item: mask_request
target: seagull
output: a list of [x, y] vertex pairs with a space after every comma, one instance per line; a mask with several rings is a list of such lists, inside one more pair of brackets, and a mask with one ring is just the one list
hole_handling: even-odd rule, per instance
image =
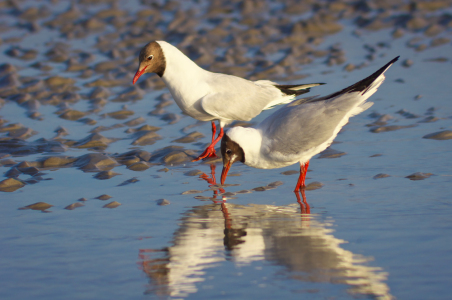
[[[152, 41], [142, 48], [139, 55], [139, 67], [133, 79], [133, 85], [145, 73], [155, 73], [162, 78], [179, 108], [186, 114], [198, 120], [205, 121], [211, 121], [212, 127], [212, 142], [206, 149], [195, 161], [209, 157], [216, 157], [214, 146], [220, 141], [224, 134], [224, 126], [236, 120], [249, 121], [265, 110], [270, 109], [277, 105], [291, 103], [299, 95], [309, 92], [311, 87], [317, 86], [324, 83], [288, 85], [279, 85], [274, 82], [267, 80], [250, 81], [236, 76], [207, 71], [199, 66], [174, 46], [164, 41]], [[215, 120], [219, 121], [220, 129], [219, 136], [215, 139], [216, 131]]]
[[223, 168], [221, 176], [221, 184], [223, 185], [232, 164], [238, 161], [255, 168], [265, 169], [282, 168], [296, 163], [300, 163], [300, 174], [294, 192], [296, 193], [305, 187], [305, 180], [310, 158], [326, 149], [333, 141], [342, 127], [348, 122], [349, 118], [362, 112], [371, 107], [374, 103], [365, 101], [375, 92], [385, 79], [384, 73], [392, 64], [398, 60], [398, 56], [368, 77], [342, 90], [323, 97], [316, 96], [301, 99], [291, 102], [275, 112], [254, 127], [246, 128], [237, 126], [228, 130], [221, 141], [221, 152], [223, 159]]

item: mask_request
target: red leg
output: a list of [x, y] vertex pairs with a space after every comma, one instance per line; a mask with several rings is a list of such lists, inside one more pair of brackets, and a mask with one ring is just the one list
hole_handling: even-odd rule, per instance
[[309, 161], [305, 162], [304, 164], [300, 162], [300, 174], [294, 192], [297, 192], [301, 189], [305, 187], [305, 181], [306, 175], [309, 165]]
[[211, 121], [212, 129], [212, 141], [211, 143], [215, 142], [214, 141], [214, 140], [216, 133], [216, 126], [214, 121]]
[[[220, 132], [217, 138], [214, 140], [212, 142], [200, 156], [192, 161], [193, 162], [209, 157], [217, 157], [215, 151], [214, 147], [216, 143], [217, 143], [220, 141], [224, 134], [224, 132], [223, 128], [220, 128]], [[215, 132], [214, 129], [214, 124], [212, 121], [213, 126], [212, 127], [213, 132]]]

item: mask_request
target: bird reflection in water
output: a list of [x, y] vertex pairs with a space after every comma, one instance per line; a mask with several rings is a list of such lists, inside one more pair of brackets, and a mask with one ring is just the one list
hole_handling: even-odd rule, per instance
[[[333, 236], [332, 221], [320, 220], [321, 216], [308, 214], [299, 209], [301, 203], [305, 211], [309, 211], [305, 195], [301, 193], [302, 198], [296, 203], [284, 206], [250, 204], [245, 206], [222, 201], [194, 207], [183, 214], [173, 238], [171, 246], [159, 250], [149, 249], [140, 250], [140, 266], [150, 280], [145, 293], [161, 295], [167, 297], [182, 297], [201, 292], [205, 285], [212, 286], [221, 285], [221, 281], [212, 280], [212, 276], [207, 275], [209, 269], [222, 267], [230, 262], [243, 273], [253, 274], [254, 268], [248, 268], [252, 262], [265, 261], [280, 267], [276, 272], [273, 266], [259, 272], [274, 272], [265, 277], [281, 279], [281, 274], [302, 292], [321, 291], [326, 288], [325, 283], [333, 285], [344, 284], [348, 286], [347, 291], [354, 296], [367, 296], [378, 299], [392, 299], [386, 282], [387, 274], [380, 268], [366, 265], [371, 259], [353, 253], [340, 247], [345, 242]], [[211, 186], [216, 187], [214, 178], [209, 178]], [[243, 283], [243, 278], [237, 277], [237, 281]], [[218, 192], [213, 196], [219, 196]]]

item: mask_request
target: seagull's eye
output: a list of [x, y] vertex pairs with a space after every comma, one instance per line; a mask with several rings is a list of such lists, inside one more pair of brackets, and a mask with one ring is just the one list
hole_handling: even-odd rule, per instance
[[153, 59], [153, 55], [151, 55], [147, 57], [147, 60], [150, 61]]
[[228, 149], [226, 150], [226, 154], [231, 154], [232, 152], [232, 150]]

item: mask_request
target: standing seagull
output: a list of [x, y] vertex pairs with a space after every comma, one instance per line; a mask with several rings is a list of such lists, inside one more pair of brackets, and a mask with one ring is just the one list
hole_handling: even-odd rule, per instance
[[268, 169], [285, 167], [300, 162], [300, 174], [294, 192], [298, 192], [301, 188], [305, 187], [305, 179], [309, 164], [309, 160], [315, 155], [326, 149], [332, 142], [342, 127], [348, 122], [349, 118], [362, 112], [372, 106], [373, 102], [364, 102], [375, 92], [385, 79], [384, 72], [400, 57], [396, 57], [372, 75], [340, 91], [324, 97], [311, 97], [295, 101], [276, 111], [254, 128], [233, 127], [226, 132], [221, 143], [221, 150], [224, 165], [221, 177], [221, 184], [224, 184], [228, 171], [234, 162], [239, 161], [254, 168]]
[[[294, 100], [296, 96], [309, 92], [310, 88], [323, 83], [292, 85], [279, 85], [267, 80], [251, 81], [235, 76], [211, 72], [204, 70], [175, 47], [165, 41], [152, 41], [142, 48], [139, 55], [139, 67], [133, 79], [133, 85], [143, 73], [155, 73], [162, 78], [180, 109], [185, 113], [198, 120], [212, 122], [212, 142], [207, 148], [195, 161], [209, 157], [216, 157], [214, 146], [223, 136], [223, 127], [235, 120], [249, 121], [264, 110], [269, 109], [276, 105], [289, 103]], [[215, 140], [216, 128], [214, 120], [219, 120], [220, 126], [220, 133]]]

